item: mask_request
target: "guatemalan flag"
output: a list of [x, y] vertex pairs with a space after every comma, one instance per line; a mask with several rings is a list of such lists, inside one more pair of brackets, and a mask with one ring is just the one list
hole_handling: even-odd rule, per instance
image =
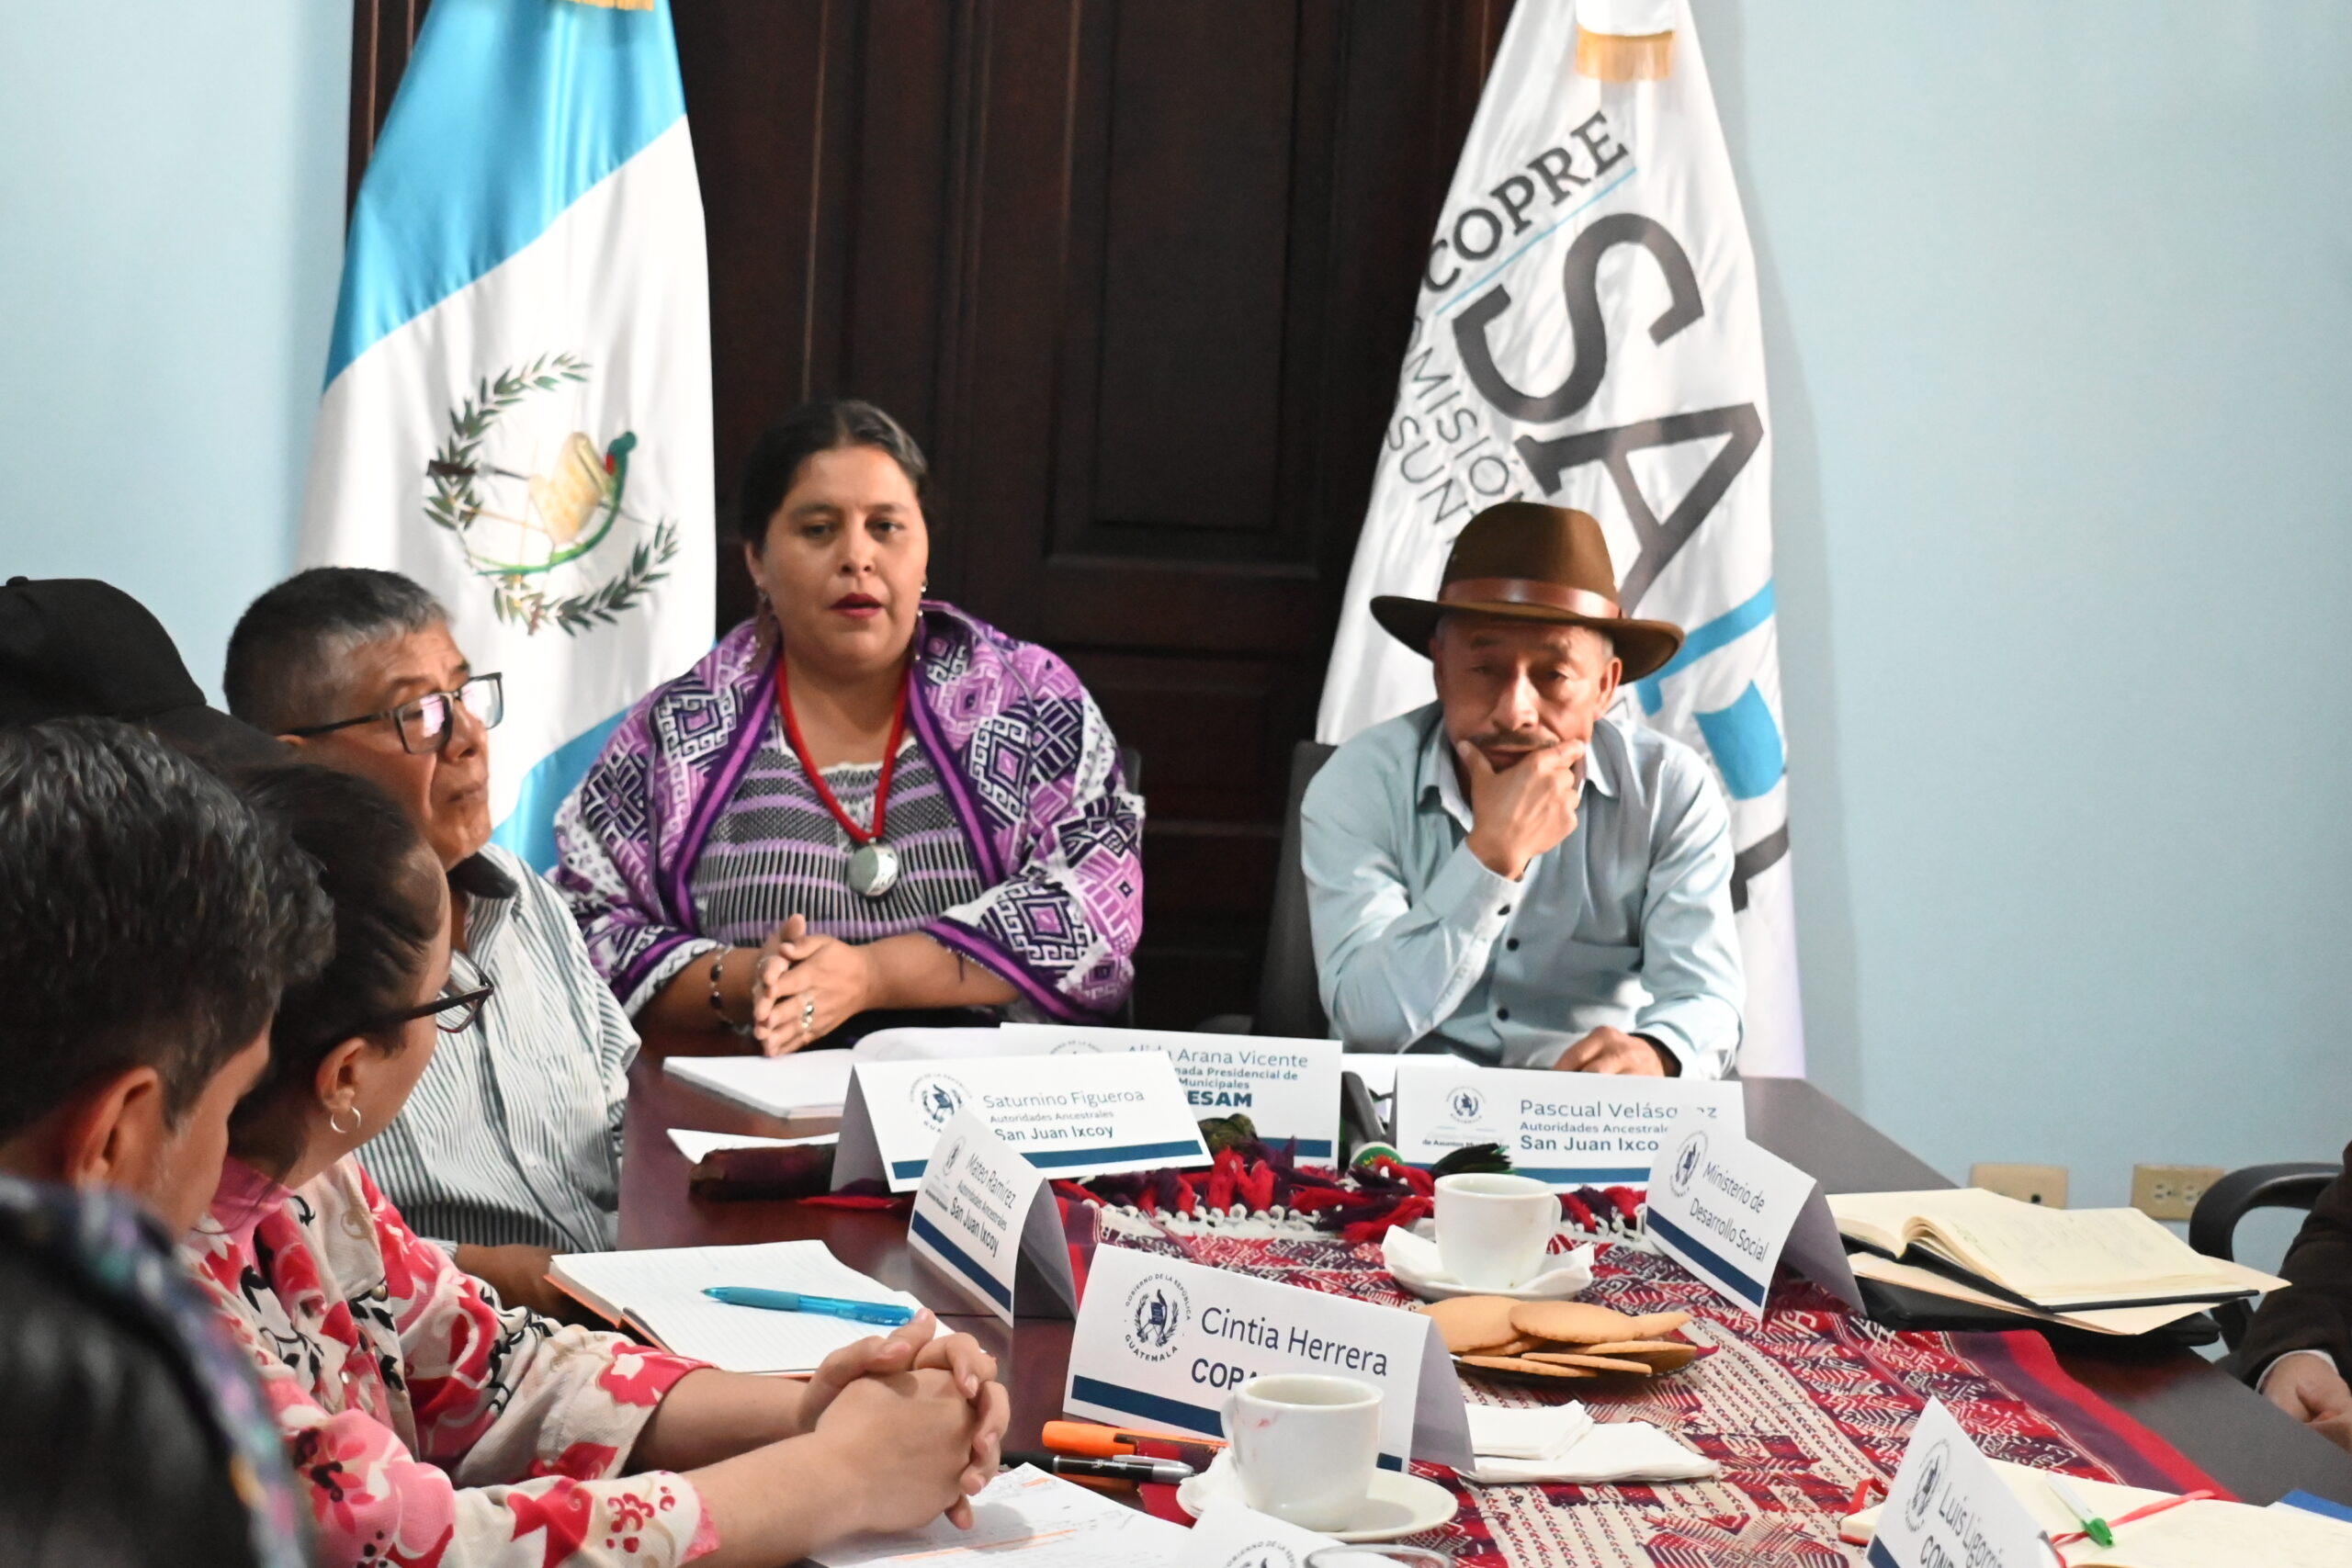
[[478, 672], [503, 672], [507, 716], [492, 740], [496, 840], [543, 869], [553, 861], [552, 816], [629, 704], [707, 651], [712, 639], [715, 551], [707, 266], [703, 219], [668, 0], [624, 10], [565, 0], [433, 0], [354, 208], [301, 530], [302, 563], [385, 567], [423, 581], [448, 605], [454, 634]]
[[1367, 609], [1374, 594], [1430, 595], [1460, 528], [1483, 506], [1514, 497], [1575, 506], [1604, 527], [1627, 613], [1681, 625], [1688, 640], [1671, 664], [1621, 691], [1619, 713], [1688, 742], [1711, 762], [1729, 801], [1735, 858], [1731, 889], [1748, 988], [1739, 1066], [1750, 1077], [1804, 1073], [1770, 528], [1771, 434], [1754, 259], [1688, 0], [1555, 0], [1515, 7], [1499, 46], [1424, 265], [1413, 331], [1347, 592], [1318, 719], [1318, 738], [1332, 742], [1432, 699], [1429, 662], [1377, 628]]

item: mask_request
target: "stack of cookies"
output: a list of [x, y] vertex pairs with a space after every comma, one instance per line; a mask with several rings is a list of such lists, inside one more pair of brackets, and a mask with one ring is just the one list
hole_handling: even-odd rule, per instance
[[1498, 1296], [1467, 1296], [1430, 1303], [1419, 1309], [1435, 1320], [1460, 1371], [1513, 1380], [1599, 1378], [1614, 1374], [1647, 1377], [1677, 1371], [1697, 1358], [1700, 1348], [1687, 1340], [1669, 1337], [1690, 1321], [1690, 1314], [1676, 1311], [1633, 1316], [1596, 1303], [1567, 1301], [1524, 1302]]

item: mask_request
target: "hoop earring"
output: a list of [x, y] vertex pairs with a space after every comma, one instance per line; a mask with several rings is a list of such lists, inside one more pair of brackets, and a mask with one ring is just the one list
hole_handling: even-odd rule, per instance
[[[356, 1106], [330, 1110], [329, 1128], [339, 1135], [347, 1136], [358, 1132], [363, 1124], [363, 1117]], [[354, 1119], [351, 1126], [347, 1129], [340, 1125], [339, 1119], [345, 1109], [348, 1109]]]

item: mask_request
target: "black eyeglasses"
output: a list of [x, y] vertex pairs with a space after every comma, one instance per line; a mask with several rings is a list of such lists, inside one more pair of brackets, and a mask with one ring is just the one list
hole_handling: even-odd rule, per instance
[[487, 729], [494, 728], [503, 720], [503, 676], [499, 672], [475, 676], [455, 691], [427, 694], [395, 707], [330, 723], [290, 729], [282, 733], [304, 739], [386, 719], [393, 720], [404, 750], [413, 753], [433, 753], [444, 750], [455, 728], [456, 706], [460, 704]]
[[438, 1031], [446, 1034], [460, 1033], [474, 1025], [488, 999], [494, 994], [494, 985], [487, 981], [477, 988], [453, 995], [447, 993], [432, 1001], [390, 1014], [353, 1033], [375, 1033], [387, 1031], [419, 1018], [432, 1016]]

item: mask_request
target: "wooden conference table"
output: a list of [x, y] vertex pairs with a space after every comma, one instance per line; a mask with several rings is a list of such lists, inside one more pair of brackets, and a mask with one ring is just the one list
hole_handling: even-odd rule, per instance
[[[902, 1215], [808, 1206], [795, 1201], [707, 1201], [688, 1195], [687, 1163], [665, 1134], [670, 1127], [784, 1136], [831, 1131], [831, 1122], [783, 1122], [707, 1096], [667, 1077], [650, 1047], [631, 1069], [619, 1245], [636, 1248], [821, 1238], [842, 1261], [894, 1288], [910, 1291], [997, 1356], [1013, 1406], [1007, 1449], [1035, 1448], [1044, 1421], [1058, 1418], [1070, 1337], [1068, 1321], [1023, 1320], [1009, 1327], [983, 1314], [907, 1248]], [[2352, 1457], [2290, 1419], [2243, 1384], [2188, 1351], [2147, 1354], [2120, 1347], [2111, 1354], [2060, 1353], [2070, 1374], [2151, 1428], [2246, 1502], [2267, 1503], [2297, 1487], [2352, 1506]], [[1743, 1084], [1749, 1136], [1838, 1191], [1920, 1190], [1951, 1183], [1803, 1079], [1749, 1079]]]

